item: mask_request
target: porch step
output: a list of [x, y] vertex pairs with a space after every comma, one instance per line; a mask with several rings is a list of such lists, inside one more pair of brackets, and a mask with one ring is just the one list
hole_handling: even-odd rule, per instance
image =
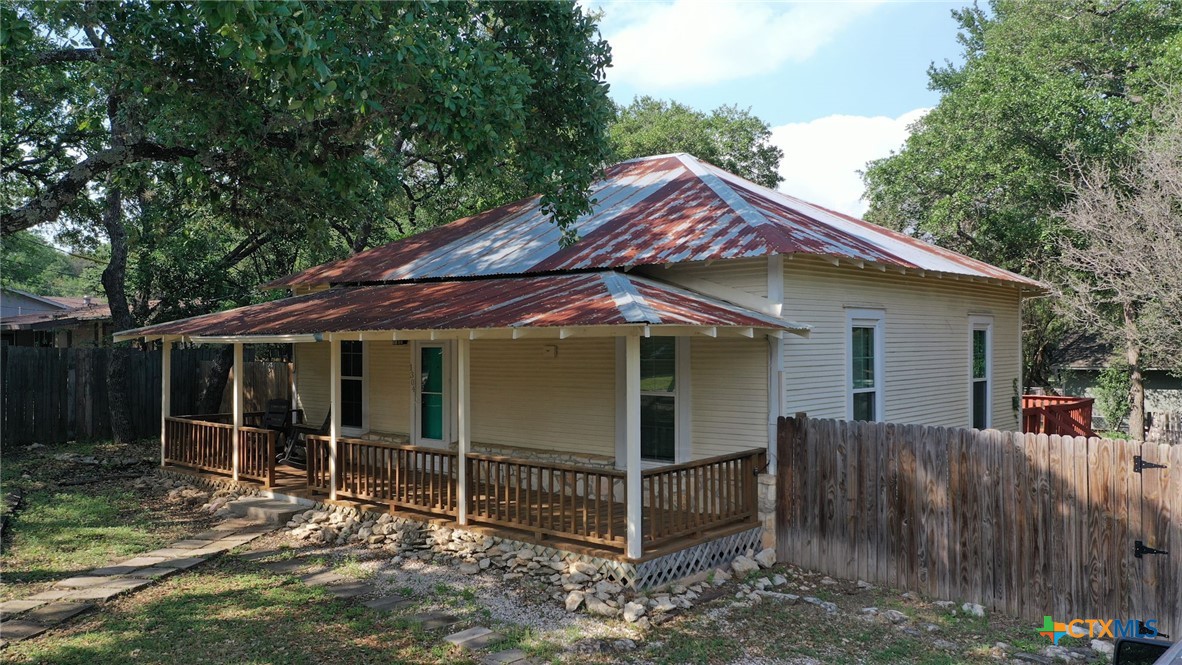
[[295, 515], [307, 510], [306, 506], [275, 499], [252, 497], [233, 501], [226, 505], [230, 508], [230, 514], [259, 523], [274, 524], [285, 524]]

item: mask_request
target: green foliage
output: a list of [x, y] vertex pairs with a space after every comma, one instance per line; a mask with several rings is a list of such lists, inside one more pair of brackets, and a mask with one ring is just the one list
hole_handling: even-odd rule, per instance
[[1103, 371], [1099, 373], [1094, 391], [1096, 396], [1095, 406], [1099, 413], [1104, 419], [1107, 428], [1111, 430], [1118, 430], [1131, 411], [1130, 400], [1130, 393], [1132, 385], [1129, 366], [1123, 362], [1113, 361]]
[[30, 232], [20, 232], [0, 239], [0, 285], [47, 296], [75, 296], [92, 295], [101, 291], [98, 281], [99, 258], [88, 259], [68, 255], [54, 247], [39, 236]]
[[493, 205], [537, 193], [564, 228], [588, 207], [587, 189], [609, 156], [605, 125], [613, 112], [603, 75], [611, 56], [593, 18], [572, 2], [527, 3], [240, 2], [154, 3], [126, 0], [106, 3], [6, 3], [0, 70], [7, 93], [0, 102], [0, 207], [5, 233], [56, 220], [61, 224], [59, 238], [71, 246], [95, 248], [104, 241], [101, 200], [111, 188], [121, 191], [130, 245], [129, 278], [137, 288], [137, 319], [150, 313], [149, 300], [176, 301], [173, 314], [248, 302], [250, 285], [414, 232], [477, 205]]
[[870, 208], [866, 218], [1022, 273], [1040, 277], [1048, 259], [1055, 255], [1060, 229], [1055, 214], [1068, 200], [1074, 159], [1116, 161], [1129, 154], [1126, 137], [1150, 126], [1152, 109], [1168, 97], [1168, 86], [1182, 81], [1182, 4], [1175, 0], [1148, 0], [1121, 4], [1060, 0], [1027, 2], [996, 0], [987, 12], [975, 5], [952, 13], [960, 25], [965, 63], [930, 68], [930, 86], [943, 94], [938, 105], [917, 123], [901, 152], [871, 163], [865, 175]]
[[722, 106], [707, 114], [680, 103], [644, 96], [634, 99], [630, 105], [618, 108], [608, 131], [613, 153], [617, 161], [651, 155], [684, 152], [770, 188], [775, 188], [782, 179], [777, 172], [783, 152], [771, 142], [771, 131], [767, 123], [743, 109], [730, 105]]

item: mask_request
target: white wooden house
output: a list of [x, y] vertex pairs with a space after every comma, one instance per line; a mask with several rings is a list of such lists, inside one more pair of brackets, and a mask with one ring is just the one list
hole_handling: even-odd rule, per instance
[[[310, 439], [311, 461], [292, 491], [370, 502], [486, 527], [631, 565], [637, 585], [710, 566], [768, 539], [772, 525], [776, 418], [802, 411], [820, 417], [1018, 429], [1021, 361], [1020, 302], [1040, 288], [1030, 279], [756, 185], [682, 153], [634, 160], [611, 167], [593, 190], [594, 210], [577, 221], [580, 240], [566, 249], [535, 196], [276, 281], [268, 286], [294, 294], [279, 301], [123, 332], [118, 338], [236, 344], [295, 343], [295, 406], [314, 424], [331, 415], [328, 434]], [[241, 410], [226, 422], [166, 414], [163, 461], [280, 485], [284, 470], [268, 463], [277, 438], [247, 426]], [[212, 427], [218, 444], [193, 454]]]

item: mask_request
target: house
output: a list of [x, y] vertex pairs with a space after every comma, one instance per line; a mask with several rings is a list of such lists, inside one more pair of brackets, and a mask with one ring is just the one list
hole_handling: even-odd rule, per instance
[[15, 346], [55, 347], [60, 348], [105, 346], [110, 344], [112, 326], [110, 310], [105, 301], [90, 296], [78, 297], [43, 296], [7, 287], [0, 290], [0, 342]]
[[[594, 209], [575, 224], [581, 240], [566, 248], [535, 196], [272, 282], [268, 288], [292, 290], [288, 299], [122, 332], [115, 338], [235, 344], [289, 342], [295, 344], [295, 403], [314, 424], [331, 414], [328, 436], [310, 436], [307, 491], [443, 516], [473, 528], [485, 526], [589, 556], [616, 560], [627, 583], [643, 587], [715, 565], [773, 537], [777, 417], [802, 411], [821, 417], [1015, 429], [1019, 426], [1020, 301], [1040, 288], [1029, 279], [748, 182], [683, 153], [638, 159], [612, 166], [593, 190]], [[163, 461], [275, 482], [265, 437], [243, 423], [239, 408], [236, 427], [165, 417]]]
[[[1059, 394], [1095, 397], [1100, 374], [1113, 362], [1119, 360], [1116, 350], [1092, 334], [1083, 333], [1069, 340], [1064, 346], [1064, 352], [1055, 367], [1055, 384], [1051, 387]], [[1170, 414], [1182, 414], [1182, 377], [1172, 375], [1169, 371], [1161, 367], [1149, 366], [1142, 369], [1147, 427], [1156, 419], [1168, 418]], [[1122, 430], [1127, 423], [1106, 423], [1101, 413], [1093, 412], [1095, 429]]]

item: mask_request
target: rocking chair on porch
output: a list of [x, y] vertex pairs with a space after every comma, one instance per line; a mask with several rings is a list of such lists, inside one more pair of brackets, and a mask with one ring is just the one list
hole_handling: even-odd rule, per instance
[[331, 412], [329, 410], [322, 425], [318, 428], [300, 424], [291, 425], [285, 448], [278, 456], [277, 463], [286, 464], [299, 469], [305, 469], [307, 462], [307, 450], [303, 439], [304, 435], [323, 435], [328, 434], [331, 420]]

